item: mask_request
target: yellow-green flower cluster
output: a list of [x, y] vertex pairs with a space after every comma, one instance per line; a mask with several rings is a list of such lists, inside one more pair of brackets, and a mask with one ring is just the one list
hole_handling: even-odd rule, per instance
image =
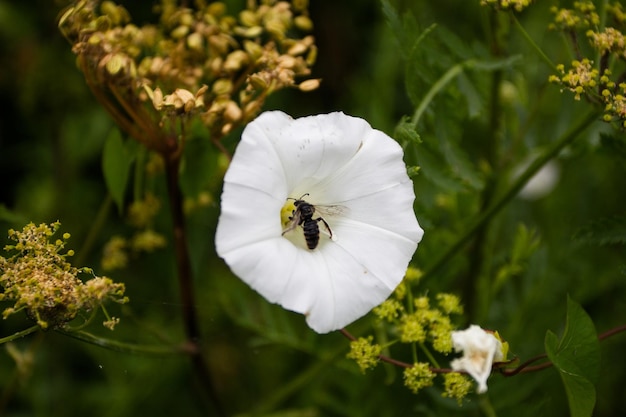
[[[78, 277], [81, 273], [93, 274], [90, 268], [75, 268], [66, 259], [74, 254], [71, 250], [61, 253], [70, 235], [66, 233], [52, 243], [51, 238], [59, 229], [60, 223], [56, 222], [50, 225], [42, 224], [38, 226], [31, 223], [24, 227], [22, 231], [9, 230], [9, 238], [17, 243], [7, 246], [3, 249], [16, 253], [8, 258], [0, 257], [0, 284], [4, 290], [0, 297], [1, 301], [11, 301], [15, 304], [2, 312], [4, 318], [23, 310], [43, 328], [53, 328], [61, 326], [75, 318], [79, 313], [92, 311], [95, 307], [102, 307], [107, 300], [123, 303], [128, 300], [124, 296], [124, 285], [115, 283], [107, 277], [95, 277], [85, 282], [81, 281]], [[120, 320], [106, 316], [105, 326], [112, 328]]]
[[626, 83], [620, 83], [617, 91], [607, 88], [602, 91], [602, 95], [605, 101], [605, 111], [604, 120], [608, 122], [615, 121], [619, 121], [624, 128], [626, 128]]
[[[453, 351], [452, 333], [455, 329], [452, 317], [463, 313], [463, 308], [457, 295], [446, 293], [440, 293], [433, 296], [425, 295], [414, 297], [411, 288], [418, 282], [422, 275], [421, 271], [415, 268], [409, 267], [404, 279], [392, 296], [373, 310], [378, 320], [379, 330], [387, 329], [389, 334], [384, 337], [389, 346], [397, 343], [410, 344], [413, 351], [413, 358], [416, 358], [418, 348], [424, 353], [424, 357], [419, 356], [419, 361], [413, 360], [412, 365], [399, 361], [405, 368], [404, 375], [404, 383], [414, 394], [433, 384], [436, 373], [440, 371], [434, 353], [447, 355]], [[362, 371], [374, 367], [381, 359], [388, 360], [387, 356], [381, 356], [381, 346], [373, 342], [373, 336], [362, 337], [351, 342], [351, 350], [347, 357], [356, 361]], [[445, 374], [444, 379], [444, 390], [443, 395], [460, 400], [466, 396], [472, 385], [464, 375]]]
[[577, 43], [579, 38], [575, 30], [586, 29], [586, 36], [599, 59], [599, 63], [595, 67], [593, 61], [587, 58], [583, 58], [573, 61], [571, 67], [566, 70], [564, 65], [560, 64], [556, 68], [558, 75], [551, 75], [548, 80], [563, 86], [574, 93], [575, 100], [579, 100], [583, 95], [593, 103], [604, 106], [604, 120], [608, 122], [616, 122], [626, 127], [625, 95], [626, 91], [623, 81], [623, 75], [613, 78], [611, 69], [624, 63], [626, 59], [626, 38], [623, 31], [626, 20], [626, 15], [621, 4], [617, 2], [606, 4], [607, 24], [601, 31], [597, 29], [600, 20], [592, 1], [575, 1], [573, 10], [552, 8], [555, 15], [555, 22], [551, 27], [566, 30], [569, 34], [577, 51], [583, 50]]
[[532, 2], [532, 0], [481, 0], [480, 2], [481, 6], [487, 6], [487, 5], [495, 7], [498, 9], [507, 10], [514, 10], [520, 12], [525, 8], [529, 6]]
[[607, 122], [618, 122], [622, 127], [626, 127], [626, 84], [624, 82], [617, 84], [611, 79], [612, 72], [607, 69], [599, 77], [599, 70], [592, 67], [593, 62], [587, 59], [580, 61], [573, 61], [571, 69], [566, 72], [563, 65], [558, 65], [557, 70], [562, 74], [559, 76], [554, 75], [550, 76], [549, 81], [560, 84], [574, 93], [575, 100], [579, 100], [583, 94], [593, 101], [601, 103], [604, 107], [604, 113], [603, 120]]
[[164, 247], [167, 243], [165, 237], [152, 229], [153, 222], [160, 209], [160, 202], [152, 193], [147, 193], [142, 200], [137, 200], [130, 205], [128, 209], [127, 218], [129, 224], [138, 230], [128, 239], [118, 235], [113, 236], [105, 245], [101, 262], [101, 266], [105, 271], [109, 271], [126, 267], [131, 253], [135, 255], [142, 252], [151, 252]]
[[412, 392], [416, 394], [422, 389], [433, 385], [433, 381], [436, 374], [431, 371], [427, 363], [416, 363], [411, 367], [405, 369], [403, 374], [405, 386], [409, 388]]
[[436, 298], [438, 302], [437, 306], [431, 307], [430, 299], [426, 296], [419, 297], [413, 300], [413, 311], [399, 313], [400, 317], [397, 324], [400, 341], [404, 343], [420, 343], [429, 342], [436, 351], [446, 354], [452, 351], [451, 333], [454, 329], [450, 316], [453, 314], [458, 314], [462, 313], [462, 308], [457, 297], [451, 294], [438, 294]]
[[587, 35], [593, 47], [603, 55], [610, 53], [613, 53], [619, 57], [626, 58], [626, 43], [624, 35], [618, 30], [611, 27], [607, 27], [601, 32], [596, 32], [592, 30], [587, 31]]
[[598, 69], [593, 67], [593, 61], [586, 58], [580, 61], [576, 60], [573, 61], [570, 69], [566, 73], [564, 65], [561, 64], [557, 66], [557, 70], [560, 74], [560, 76], [553, 75], [549, 77], [549, 81], [563, 85], [565, 87], [574, 93], [575, 100], [580, 100], [582, 93], [593, 93], [599, 81], [599, 73]]
[[467, 375], [456, 372], [449, 373], [443, 374], [444, 384], [444, 391], [441, 396], [456, 399], [460, 406], [462, 401], [469, 393], [473, 387], [473, 382]]
[[382, 349], [380, 345], [372, 343], [374, 337], [370, 336], [367, 338], [362, 337], [355, 340], [350, 343], [350, 351], [347, 355], [347, 358], [352, 359], [356, 362], [363, 374], [367, 370], [376, 366], [379, 361], [379, 356], [381, 353]]
[[555, 6], [551, 7], [551, 12], [555, 15], [553, 24], [548, 25], [550, 29], [570, 30], [579, 29], [583, 29], [596, 26], [600, 23], [600, 18], [592, 1], [588, 0], [576, 1], [573, 4], [573, 9], [559, 8]]
[[622, 24], [626, 22], [626, 12], [624, 12], [622, 4], [619, 2], [615, 2], [611, 4], [607, 4], [606, 8], [608, 13], [613, 16], [613, 17], [618, 24]]
[[129, 13], [122, 7], [110, 1], [78, 0], [60, 18], [59, 27], [73, 46], [73, 50], [92, 90], [125, 131], [151, 149], [165, 154], [172, 146], [165, 136], [157, 135], [164, 123], [180, 116], [198, 116], [216, 138], [223, 136], [236, 126], [254, 119], [269, 94], [286, 87], [296, 87], [306, 91], [317, 88], [319, 80], [296, 81], [310, 75], [310, 68], [317, 56], [313, 36], [293, 37], [297, 33], [305, 33], [313, 28], [307, 12], [308, 1], [247, 1], [247, 7], [236, 16], [228, 14], [225, 3], [199, 1], [188, 7], [175, 0], [162, 0], [158, 9], [160, 13], [159, 24], [139, 26], [132, 23]]

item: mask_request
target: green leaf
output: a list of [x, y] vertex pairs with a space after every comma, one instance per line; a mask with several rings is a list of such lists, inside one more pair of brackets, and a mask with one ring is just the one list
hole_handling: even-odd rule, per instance
[[0, 204], [0, 221], [6, 222], [12, 224], [24, 224], [28, 223], [28, 218], [9, 209], [4, 204]]
[[[445, 164], [459, 181], [475, 190], [482, 189], [484, 182], [481, 174], [467, 155], [465, 151], [457, 141], [463, 134], [458, 124], [450, 124], [445, 118], [437, 118], [435, 121], [435, 134], [437, 138], [436, 145], [439, 151], [445, 160]], [[440, 103], [435, 103], [434, 109], [437, 113], [445, 110]]]
[[509, 57], [498, 59], [488, 59], [476, 60], [471, 63], [472, 64], [467, 66], [471, 69], [487, 71], [494, 71], [504, 69], [509, 69], [522, 60], [522, 55], [514, 55]]
[[623, 164], [626, 159], [626, 137], [623, 135], [611, 135], [604, 133], [600, 135], [600, 143], [607, 153], [613, 157], [618, 156]]
[[214, 147], [207, 138], [194, 137], [186, 143], [184, 154], [181, 166], [180, 179], [180, 185], [184, 195], [190, 197], [196, 197], [199, 193], [207, 188], [210, 183], [215, 177], [215, 173], [217, 166], [217, 153]]
[[409, 143], [420, 144], [422, 141], [413, 124], [408, 116], [404, 116], [398, 124], [395, 129], [394, 134], [394, 138], [403, 146]]
[[401, 18], [397, 11], [388, 0], [382, 0], [382, 10], [388, 24], [395, 36], [399, 50], [405, 58], [410, 54], [411, 50], [415, 48], [415, 45], [419, 43], [421, 39], [419, 35], [419, 27], [415, 18], [410, 12], [405, 12]]
[[105, 142], [103, 151], [102, 162], [103, 172], [106, 185], [120, 213], [123, 209], [124, 203], [124, 197], [129, 177], [130, 170], [140, 145], [131, 140], [124, 141], [118, 129], [113, 129], [109, 134]]
[[599, 245], [616, 244], [626, 244], [626, 216], [612, 216], [614, 217], [601, 218], [592, 222], [581, 229], [574, 235], [574, 239], [580, 242]]
[[568, 297], [566, 325], [563, 335], [560, 340], [553, 332], [547, 331], [545, 339], [545, 347], [548, 357], [559, 372], [565, 388], [572, 417], [591, 417], [595, 405], [596, 395], [594, 383], [598, 380], [600, 367], [600, 349], [595, 327], [591, 319], [586, 313], [581, 306]]
[[440, 188], [450, 191], [455, 192], [461, 191], [465, 189], [464, 184], [447, 168], [447, 164], [443, 161], [441, 156], [430, 148], [429, 144], [424, 143], [417, 149], [416, 156], [420, 168], [420, 172], [427, 178]]
[[465, 98], [467, 103], [468, 113], [469, 118], [475, 118], [480, 115], [483, 108], [483, 102], [482, 98], [474, 86], [471, 81], [464, 73], [460, 73], [457, 79], [458, 88], [461, 93]]

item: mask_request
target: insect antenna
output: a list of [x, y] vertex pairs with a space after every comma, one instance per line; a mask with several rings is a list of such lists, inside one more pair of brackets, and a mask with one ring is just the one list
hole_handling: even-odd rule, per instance
[[302, 198], [309, 195], [309, 193], [306, 193], [304, 194], [299, 198], [298, 199], [289, 197], [288, 196], [287, 200], [291, 200], [289, 199], [296, 201], [304, 199]]

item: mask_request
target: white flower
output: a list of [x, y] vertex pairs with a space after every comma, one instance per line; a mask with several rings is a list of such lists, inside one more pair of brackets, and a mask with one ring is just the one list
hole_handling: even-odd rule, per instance
[[452, 338], [454, 347], [457, 352], [463, 351], [463, 356], [452, 361], [451, 364], [452, 369], [456, 371], [465, 371], [477, 381], [478, 384], [477, 393], [483, 393], [487, 391], [487, 380], [491, 373], [493, 361], [499, 361], [503, 359], [502, 344], [493, 334], [486, 331], [476, 325], [471, 325], [468, 329], [461, 331], [456, 331], [452, 332]]
[[[221, 202], [221, 211], [216, 234], [216, 249], [234, 273], [271, 302], [280, 304], [286, 309], [305, 314], [310, 327], [321, 334], [339, 329], [359, 318], [386, 299], [400, 282], [423, 234], [413, 211], [414, 191], [403, 161], [401, 147], [384, 133], [374, 129], [363, 119], [348, 116], [340, 112], [294, 119], [280, 111], [264, 112], [246, 127], [226, 175]], [[304, 236], [304, 227], [316, 229], [313, 223], [319, 228], [319, 243], [312, 249], [308, 249]], [[299, 215], [296, 204], [301, 199], [315, 206], [317, 211], [311, 216]], [[290, 217], [299, 217], [303, 224], [292, 224]], [[316, 230], [309, 230], [308, 235], [317, 235]]]
[[[527, 182], [518, 195], [522, 199], [532, 201], [540, 199], [551, 193], [558, 184], [560, 177], [560, 165], [554, 160], [550, 160]], [[531, 156], [522, 162], [514, 172], [514, 180], [522, 174], [534, 160], [537, 156]]]

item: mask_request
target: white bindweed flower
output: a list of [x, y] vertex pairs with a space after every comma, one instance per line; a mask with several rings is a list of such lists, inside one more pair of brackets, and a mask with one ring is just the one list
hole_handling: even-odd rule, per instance
[[452, 360], [451, 365], [453, 370], [466, 372], [478, 382], [477, 393], [483, 393], [487, 391], [487, 380], [491, 373], [493, 362], [503, 360], [503, 350], [502, 343], [491, 333], [484, 330], [480, 327], [476, 325], [471, 325], [468, 329], [461, 331], [456, 331], [452, 332], [452, 339], [454, 347], [457, 352], [463, 351], [463, 357]]
[[221, 211], [216, 234], [216, 249], [234, 273], [269, 301], [306, 316], [308, 325], [320, 334], [339, 329], [364, 315], [387, 298], [400, 282], [423, 234], [413, 211], [413, 185], [406, 172], [401, 147], [391, 138], [370, 126], [365, 120], [338, 112], [295, 119], [279, 111], [264, 112], [246, 127], [226, 175], [221, 202]]
[[[560, 165], [554, 160], [550, 160], [527, 182], [518, 195], [521, 199], [531, 201], [540, 199], [548, 195], [554, 190], [558, 183], [560, 178]], [[517, 178], [533, 162], [535, 157], [531, 156], [522, 162], [514, 172], [513, 178]]]

